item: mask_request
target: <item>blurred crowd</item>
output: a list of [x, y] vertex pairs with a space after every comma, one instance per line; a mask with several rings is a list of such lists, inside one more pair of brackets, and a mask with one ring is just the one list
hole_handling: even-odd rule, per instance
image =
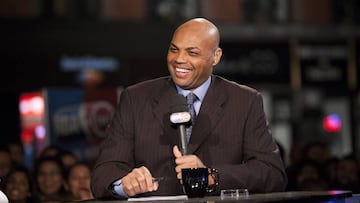
[[[7, 196], [10, 202], [19, 203], [42, 202], [62, 202], [94, 199], [90, 189], [90, 182], [91, 166], [86, 162], [80, 160], [73, 152], [64, 150], [59, 147], [52, 145], [47, 147], [35, 158], [33, 170], [24, 166], [24, 150], [22, 144], [20, 143], [10, 143], [0, 148], [0, 178], [1, 176], [0, 188]], [[306, 145], [294, 145], [291, 150], [290, 155], [290, 159], [291, 163], [287, 166], [288, 182], [287, 191], [306, 191], [329, 190], [350, 190], [355, 194], [360, 193], [360, 166], [358, 161], [351, 155], [339, 158], [331, 156], [328, 145], [321, 143], [311, 143]]]
[[360, 193], [360, 167], [359, 162], [354, 155], [350, 154], [342, 157], [331, 156], [329, 146], [325, 143], [319, 142], [315, 142], [304, 145], [300, 144], [295, 145], [291, 148], [290, 157], [291, 164], [287, 166], [288, 183], [287, 190], [290, 191], [303, 191], [336, 190], [348, 190], [356, 194]]
[[81, 161], [73, 152], [64, 150], [59, 147], [52, 145], [47, 147], [35, 158], [33, 170], [24, 166], [24, 150], [21, 143], [11, 143], [0, 148], [0, 175], [1, 179], [0, 188], [6, 195], [11, 203], [54, 202], [65, 202], [94, 199], [90, 189], [90, 182], [91, 166], [86, 162]]

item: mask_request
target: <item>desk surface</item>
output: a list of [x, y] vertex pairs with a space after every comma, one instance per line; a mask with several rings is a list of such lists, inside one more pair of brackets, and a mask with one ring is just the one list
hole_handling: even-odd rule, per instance
[[[359, 202], [360, 196], [353, 197], [352, 191], [295, 191], [293, 192], [280, 192], [276, 193], [256, 194], [251, 194], [247, 197], [243, 197], [236, 199], [221, 199], [220, 196], [209, 196], [202, 198], [190, 198], [187, 200], [163, 200], [145, 201], [149, 203], [158, 202], [164, 203], [167, 202], [182, 202], [205, 203], [228, 202], [247, 202], [251, 203], [266, 202], [307, 202], [322, 203], [331, 200], [331, 202], [348, 202], [353, 203], [351, 199], [355, 198], [354, 202]], [[113, 200], [109, 201], [95, 200], [88, 200], [87, 203], [112, 203], [129, 202], [126, 200]], [[349, 201], [344, 201], [348, 199]]]

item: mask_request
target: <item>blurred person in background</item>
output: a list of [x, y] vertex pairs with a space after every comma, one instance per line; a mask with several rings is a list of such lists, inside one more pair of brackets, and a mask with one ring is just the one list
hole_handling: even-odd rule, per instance
[[0, 182], [0, 189], [2, 189], [5, 179], [10, 170], [12, 166], [12, 161], [10, 152], [6, 146], [0, 146]]
[[293, 146], [290, 148], [289, 158], [289, 162], [287, 166], [286, 167], [286, 171], [288, 179], [288, 182], [286, 187], [286, 191], [291, 191], [296, 190], [296, 176], [298, 169], [298, 168], [301, 163], [303, 159], [303, 156], [304, 144], [299, 142], [295, 142], [291, 145]]
[[[331, 156], [330, 155], [329, 147], [326, 143], [318, 142], [311, 142], [306, 144], [298, 143], [294, 144], [291, 150], [290, 155], [291, 163], [286, 169], [287, 175], [289, 179], [287, 187], [287, 191], [299, 190], [299, 184], [303, 185], [301, 190], [312, 187], [316, 190], [316, 187], [321, 188], [327, 188], [329, 183], [327, 175], [328, 174], [326, 170], [324, 171], [321, 170], [321, 179], [317, 181], [313, 181], [313, 179], [299, 182], [299, 177], [309, 177], [316, 174], [307, 174], [306, 170], [309, 172], [311, 171], [306, 169], [312, 169], [317, 172], [319, 169], [326, 168]], [[300, 171], [304, 168], [304, 172]], [[305, 181], [306, 183], [307, 186], [305, 186]]]
[[336, 181], [337, 167], [339, 160], [337, 157], [331, 157], [327, 162], [325, 166], [326, 174], [328, 181], [330, 186], [334, 185], [334, 184]]
[[25, 157], [24, 151], [24, 147], [21, 141], [14, 141], [16, 142], [11, 142], [8, 144], [8, 148], [10, 152], [13, 163], [17, 165], [22, 166], [24, 165], [24, 155]]
[[57, 156], [61, 161], [64, 167], [64, 171], [65, 170], [69, 169], [72, 165], [76, 164], [79, 160], [75, 153], [71, 152], [73, 151], [65, 150], [61, 150], [57, 155]]
[[304, 155], [303, 159], [307, 160], [311, 160], [319, 164], [324, 165], [327, 163], [331, 156], [330, 155], [330, 150], [328, 144], [321, 142], [313, 142], [308, 144], [307, 144], [304, 149]]
[[294, 190], [301, 191], [316, 191], [327, 190], [329, 189], [329, 185], [324, 169], [321, 164], [313, 160], [303, 160], [298, 166], [298, 167], [295, 172], [295, 177], [296, 177]]
[[64, 170], [61, 161], [53, 157], [46, 157], [38, 159], [35, 165], [35, 176], [36, 190], [37, 198], [39, 202], [54, 201], [63, 201], [68, 200], [68, 196], [64, 188]]
[[33, 183], [29, 172], [28, 169], [22, 166], [17, 165], [12, 168], [6, 178], [4, 191], [8, 198], [10, 203], [35, 203], [33, 190]]
[[93, 195], [90, 188], [91, 176], [91, 170], [88, 164], [81, 162], [80, 162], [73, 165], [68, 169], [66, 177], [65, 187], [66, 189], [70, 194], [72, 200], [85, 200], [94, 199]]
[[61, 151], [62, 150], [59, 146], [55, 145], [50, 145], [46, 147], [40, 152], [39, 157], [40, 159], [46, 157], [54, 157], [58, 156], [58, 155]]
[[346, 156], [338, 161], [336, 171], [336, 178], [334, 183], [332, 186], [333, 189], [340, 190], [349, 190], [353, 192], [354, 193], [360, 193], [360, 169], [359, 162], [352, 156]]

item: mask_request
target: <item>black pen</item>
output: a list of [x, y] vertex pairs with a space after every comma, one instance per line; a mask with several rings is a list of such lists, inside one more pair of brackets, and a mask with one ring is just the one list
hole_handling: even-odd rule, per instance
[[165, 179], [165, 177], [155, 177], [157, 178], [153, 177], [152, 180], [154, 182], [160, 182], [160, 181]]

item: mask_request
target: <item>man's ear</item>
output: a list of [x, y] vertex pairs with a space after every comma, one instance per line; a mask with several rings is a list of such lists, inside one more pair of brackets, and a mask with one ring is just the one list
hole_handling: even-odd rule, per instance
[[221, 58], [222, 54], [222, 49], [221, 48], [217, 48], [215, 52], [214, 61], [212, 65], [214, 66], [218, 64]]

